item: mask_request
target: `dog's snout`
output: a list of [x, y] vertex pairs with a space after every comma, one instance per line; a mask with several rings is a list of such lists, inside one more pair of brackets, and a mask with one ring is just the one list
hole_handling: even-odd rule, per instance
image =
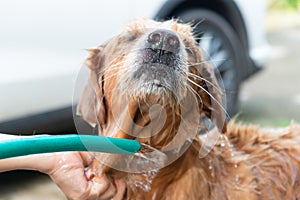
[[148, 35], [148, 40], [147, 40], [149, 44], [152, 49], [158, 49], [167, 51], [175, 53], [178, 53], [180, 45], [179, 39], [177, 35], [173, 32], [168, 30], [156, 30]]

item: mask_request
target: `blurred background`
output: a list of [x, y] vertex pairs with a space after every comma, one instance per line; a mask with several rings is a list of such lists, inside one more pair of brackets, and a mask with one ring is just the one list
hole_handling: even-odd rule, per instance
[[[26, 1], [14, 0], [6, 3], [0, 2], [0, 90], [1, 94], [0, 107], [0, 132], [20, 134], [45, 133], [65, 133], [75, 131], [72, 116], [72, 107], [73, 89], [77, 75], [87, 54], [84, 49], [98, 45], [120, 31], [127, 22], [134, 18], [144, 16], [162, 19], [170, 17], [163, 14], [169, 11], [160, 0], [147, 1], [131, 0], [124, 1], [110, 0], [109, 4], [91, 0], [88, 4], [82, 1], [49, 1], [41, 2], [32, 0]], [[238, 28], [233, 26], [238, 22], [236, 17], [231, 18], [220, 11], [222, 6], [232, 0], [215, 0], [214, 5], [203, 3], [208, 1], [200, 1], [208, 10], [217, 13], [217, 17], [209, 11], [206, 16], [210, 16], [199, 30], [205, 30], [216, 39], [210, 42], [198, 41], [206, 50], [223, 78], [226, 92], [231, 105], [226, 105], [230, 110], [231, 117], [237, 116], [237, 121], [244, 123], [256, 123], [264, 127], [287, 126], [291, 121], [300, 122], [300, 24], [300, 0], [269, 0], [262, 6], [260, 0], [251, 1], [241, 0], [234, 1], [238, 6], [247, 27], [252, 27], [252, 32], [242, 33], [242, 27]], [[63, 195], [51, 181], [48, 176], [33, 172], [19, 171], [0, 174], [0, 200], [34, 199], [65, 199]], [[186, 5], [182, 5], [171, 13], [175, 16], [181, 15], [184, 22], [192, 17], [203, 19], [202, 14], [193, 16]], [[248, 39], [250, 44], [244, 52], [240, 48], [244, 47], [230, 46], [236, 35], [231, 32], [236, 32], [241, 41], [245, 35], [252, 35], [253, 39]], [[122, 10], [118, 11], [117, 15], [126, 17], [116, 17], [115, 10], [108, 5], [118, 5]], [[244, 69], [237, 72], [235, 67], [238, 63], [242, 64]], [[221, 41], [225, 44], [217, 48], [210, 48]], [[220, 28], [224, 35], [218, 35]], [[236, 48], [244, 54], [237, 54]], [[186, 2], [181, 0], [176, 0], [172, 2]], [[221, 55], [222, 62], [217, 62]], [[249, 14], [254, 11], [257, 16]], [[189, 6], [196, 6], [192, 2]], [[235, 76], [238, 72], [242, 76]], [[216, 53], [211, 49], [217, 49]], [[259, 7], [258, 11], [253, 9]], [[242, 63], [239, 57], [243, 59]]]
[[269, 0], [267, 6], [266, 27], [267, 35], [267, 39], [270, 45], [270, 57], [266, 68], [245, 83], [242, 88], [241, 97], [241, 104], [238, 119], [244, 122], [257, 123], [263, 126], [284, 126], [289, 125], [292, 120], [299, 123], [300, 121], [300, 81], [299, 77], [300, 71], [300, 21], [300, 1], [296, 0]]

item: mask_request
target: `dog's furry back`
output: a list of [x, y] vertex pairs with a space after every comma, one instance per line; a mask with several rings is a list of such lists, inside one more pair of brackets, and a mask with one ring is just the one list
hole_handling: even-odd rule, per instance
[[208, 156], [200, 159], [198, 155], [200, 147], [200, 140], [195, 140], [192, 145], [186, 153], [174, 163], [161, 170], [161, 171], [153, 181], [150, 192], [145, 192], [141, 190], [127, 191], [128, 199], [160, 199], [171, 200], [175, 199], [204, 200], [228, 199], [233, 200], [293, 200], [300, 199], [300, 184], [299, 180], [300, 172], [300, 126], [292, 125], [289, 128], [273, 130], [261, 129], [256, 126], [243, 126], [230, 123], [228, 129], [227, 136], [232, 146], [220, 144], [225, 141], [220, 140], [215, 146]]
[[[226, 171], [227, 167], [221, 168], [222, 175], [221, 182], [230, 179], [234, 179], [234, 184], [229, 183], [226, 196], [231, 197], [230, 199], [273, 199], [300, 199], [300, 186], [299, 182], [300, 170], [300, 127], [295, 125], [290, 125], [290, 127], [282, 129], [260, 129], [256, 126], [239, 126], [232, 123], [228, 127], [228, 136], [233, 146], [233, 154], [231, 160], [226, 157], [224, 158], [224, 162], [230, 162], [229, 166], [234, 165], [234, 168]], [[231, 195], [237, 193], [246, 189], [248, 196]], [[231, 190], [236, 191], [231, 194]]]

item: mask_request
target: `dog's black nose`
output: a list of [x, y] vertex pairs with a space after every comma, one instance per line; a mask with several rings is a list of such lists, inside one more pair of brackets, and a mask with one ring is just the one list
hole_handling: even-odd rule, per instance
[[154, 49], [164, 50], [169, 52], [178, 53], [179, 51], [180, 44], [178, 36], [173, 32], [169, 30], [165, 30], [161, 29], [153, 32], [148, 35], [148, 40], [147, 40], [151, 48]]

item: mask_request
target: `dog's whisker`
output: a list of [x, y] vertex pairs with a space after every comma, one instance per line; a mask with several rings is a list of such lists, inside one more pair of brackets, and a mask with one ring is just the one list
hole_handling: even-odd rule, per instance
[[[164, 146], [168, 145], [169, 141], [169, 137], [170, 138], [172, 134], [168, 133], [167, 132], [166, 137], [164, 140], [163, 146]], [[176, 117], [174, 113], [172, 113], [171, 127], [174, 127], [176, 121]], [[167, 131], [171, 132], [173, 130], [171, 129]], [[175, 107], [171, 108], [174, 109], [174, 108]]]
[[138, 107], [142, 116], [142, 119], [145, 120], [146, 120], [145, 115], [144, 117], [143, 111], [141, 107], [140, 101], [136, 102], [138, 103]]
[[188, 84], [186, 82], [185, 85], [189, 91], [196, 95], [198, 98], [198, 99], [202, 101], [202, 99], [200, 95]]
[[229, 119], [230, 117], [230, 116], [224, 107], [221, 103], [222, 102], [220, 102], [208, 91], [202, 86], [189, 79], [186, 79], [193, 84], [198, 87], [202, 90], [209, 95], [212, 100], [216, 102], [214, 103], [218, 103], [217, 104], [222, 110]]
[[127, 61], [125, 60], [117, 62], [111, 62], [110, 66], [109, 64], [108, 67], [105, 68], [104, 71], [109, 69], [117, 67], [117, 68], [121, 66], [123, 67], [125, 63], [126, 64]]
[[133, 53], [135, 53], [141, 50], [143, 50], [143, 48], [134, 48], [130, 50], [130, 54]]
[[109, 72], [117, 71], [118, 69], [118, 67], [114, 67], [116, 68], [109, 68], [104, 71], [99, 72], [98, 75], [99, 76], [103, 76]]
[[164, 110], [163, 107], [161, 107], [158, 117], [160, 119], [162, 115], [162, 111]]
[[206, 36], [202, 37], [195, 37], [195, 40], [198, 40], [196, 41], [201, 40], [206, 40], [211, 39], [214, 37], [212, 36]]
[[211, 59], [209, 60], [202, 60], [201, 62], [195, 63], [190, 63], [189, 62], [188, 67], [192, 66], [196, 66], [195, 67], [199, 65], [201, 65], [206, 63], [210, 63], [224, 61], [228, 60], [226, 59], [212, 59], [214, 60]]
[[98, 83], [105, 83], [103, 82], [107, 81], [112, 78], [116, 76], [116, 74], [113, 74], [107, 77], [103, 78], [102, 78], [101, 82]]
[[196, 42], [198, 37], [199, 39], [199, 37], [202, 38], [200, 36], [204, 34], [206, 32], [204, 31], [199, 31], [195, 32], [194, 30], [193, 35], [193, 37]]
[[114, 71], [126, 70], [130, 69], [130, 67], [125, 65], [126, 66], [122, 65], [116, 65], [108, 67], [99, 73], [99, 75], [102, 75], [109, 72]]
[[205, 21], [205, 18], [202, 19], [198, 21], [198, 22], [193, 24], [191, 23], [190, 22], [192, 32], [194, 32], [195, 29], [201, 24]]
[[195, 53], [192, 48], [188, 47], [185, 47], [186, 51], [190, 52], [195, 58]]
[[102, 82], [109, 80], [109, 79], [117, 76], [119, 74], [115, 73], [113, 73], [107, 76], [103, 75], [104, 79], [102, 79]]
[[217, 85], [206, 79], [202, 77], [197, 75], [190, 72], [186, 72], [187, 74], [187, 75], [200, 80], [203, 80], [204, 82], [209, 84], [213, 87], [221, 94], [226, 91], [223, 90], [223, 92]]
[[[105, 68], [99, 72], [98, 71], [98, 76], [101, 76], [105, 74], [106, 73], [110, 72], [111, 71], [117, 70], [121, 67], [118, 65], [114, 65], [116, 66], [110, 66]], [[124, 68], [123, 65], [122, 68]]]
[[[186, 125], [186, 127], [190, 127], [191, 126], [191, 122], [189, 122], [181, 115], [179, 115], [182, 123]], [[186, 141], [191, 142], [190, 140], [194, 139], [192, 138], [186, 138]], [[195, 127], [199, 127], [200, 123], [196, 123], [198, 124], [195, 124]], [[197, 121], [200, 122], [200, 121], [201, 120]]]
[[122, 60], [124, 61], [113, 63], [112, 63], [106, 68], [108, 69], [116, 67], [124, 66], [122, 65], [126, 64], [126, 60]]
[[205, 61], [207, 60], [203, 61], [205, 60], [202, 61], [197, 63], [189, 63], [188, 61], [187, 67], [195, 66], [193, 67], [195, 67], [199, 65], [202, 65], [209, 62], [210, 61]]
[[117, 73], [114, 73], [108, 76], [103, 75], [104, 77], [105, 78], [101, 80], [102, 84], [105, 80], [106, 81], [112, 78], [117, 76], [118, 74], [119, 73], [122, 72], [126, 71], [126, 69], [121, 69], [123, 70], [119, 70], [118, 73]]

